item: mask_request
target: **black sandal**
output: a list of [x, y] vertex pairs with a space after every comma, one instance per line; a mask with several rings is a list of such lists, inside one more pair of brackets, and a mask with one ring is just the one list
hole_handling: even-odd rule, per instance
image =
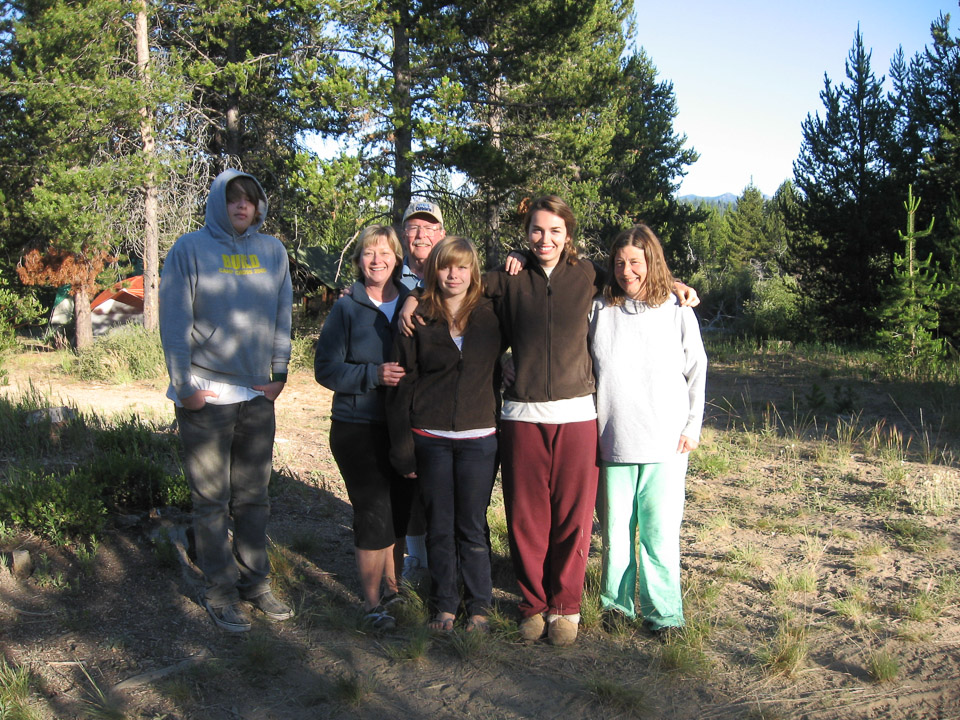
[[[443, 633], [452, 633], [456, 617], [448, 613], [437, 613], [427, 624], [428, 628], [433, 631]], [[441, 617], [441, 615], [451, 615], [448, 617]]]
[[386, 610], [382, 605], [378, 605], [369, 611], [365, 611], [362, 621], [364, 626], [376, 631], [382, 631], [391, 630], [396, 627], [396, 621]]

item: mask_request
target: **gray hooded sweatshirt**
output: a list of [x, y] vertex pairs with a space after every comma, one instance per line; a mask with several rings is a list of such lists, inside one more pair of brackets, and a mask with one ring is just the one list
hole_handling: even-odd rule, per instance
[[287, 253], [281, 242], [275, 238], [258, 232], [266, 216], [268, 204], [260, 183], [259, 216], [242, 235], [235, 232], [227, 211], [226, 186], [233, 178], [250, 175], [227, 169], [213, 181], [207, 202], [204, 228], [180, 237], [166, 257], [159, 289], [159, 317], [162, 343], [172, 388], [178, 398], [184, 399], [198, 390], [190, 382], [190, 375], [244, 387], [269, 383], [271, 373], [286, 373], [291, 350], [291, 327], [292, 293]]

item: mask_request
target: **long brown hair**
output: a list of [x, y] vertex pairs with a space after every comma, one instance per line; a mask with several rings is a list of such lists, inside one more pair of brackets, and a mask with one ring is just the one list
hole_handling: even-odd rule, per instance
[[[417, 312], [428, 319], [444, 321], [451, 328], [461, 332], [466, 328], [471, 312], [477, 307], [483, 296], [478, 253], [474, 243], [466, 237], [448, 236], [433, 246], [425, 264], [424, 275], [424, 289]], [[446, 306], [439, 284], [438, 271], [454, 265], [470, 266], [470, 285], [458, 310], [456, 316], [451, 315]]]
[[667, 301], [673, 292], [675, 281], [667, 265], [660, 242], [651, 229], [642, 223], [618, 234], [610, 248], [607, 266], [607, 278], [603, 293], [609, 305], [623, 305], [625, 294], [616, 279], [614, 271], [617, 252], [627, 246], [635, 246], [643, 251], [647, 268], [645, 283], [645, 303], [654, 307], [661, 305]]
[[529, 229], [533, 214], [538, 211], [543, 210], [560, 217], [564, 221], [567, 236], [561, 255], [561, 259], [572, 265], [578, 263], [578, 253], [575, 240], [576, 240], [577, 221], [572, 210], [566, 202], [556, 195], [546, 195], [537, 198], [528, 204], [523, 222], [523, 227], [525, 238], [529, 236]]

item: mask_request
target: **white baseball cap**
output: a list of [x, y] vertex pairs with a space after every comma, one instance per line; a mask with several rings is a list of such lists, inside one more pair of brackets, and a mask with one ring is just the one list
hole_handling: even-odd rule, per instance
[[414, 215], [425, 215], [430, 217], [438, 223], [442, 225], [443, 223], [441, 210], [438, 205], [432, 202], [423, 200], [410, 202], [403, 215], [402, 222], [406, 222], [408, 218]]

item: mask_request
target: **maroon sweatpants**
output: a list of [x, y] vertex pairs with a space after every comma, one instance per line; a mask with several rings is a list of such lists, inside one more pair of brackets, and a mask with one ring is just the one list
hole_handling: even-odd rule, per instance
[[510, 421], [502, 422], [501, 437], [502, 474], [507, 523], [513, 564], [522, 596], [520, 611], [524, 618], [544, 612], [566, 615], [579, 613], [590, 540], [598, 481], [596, 421], [590, 421], [555, 425]]

